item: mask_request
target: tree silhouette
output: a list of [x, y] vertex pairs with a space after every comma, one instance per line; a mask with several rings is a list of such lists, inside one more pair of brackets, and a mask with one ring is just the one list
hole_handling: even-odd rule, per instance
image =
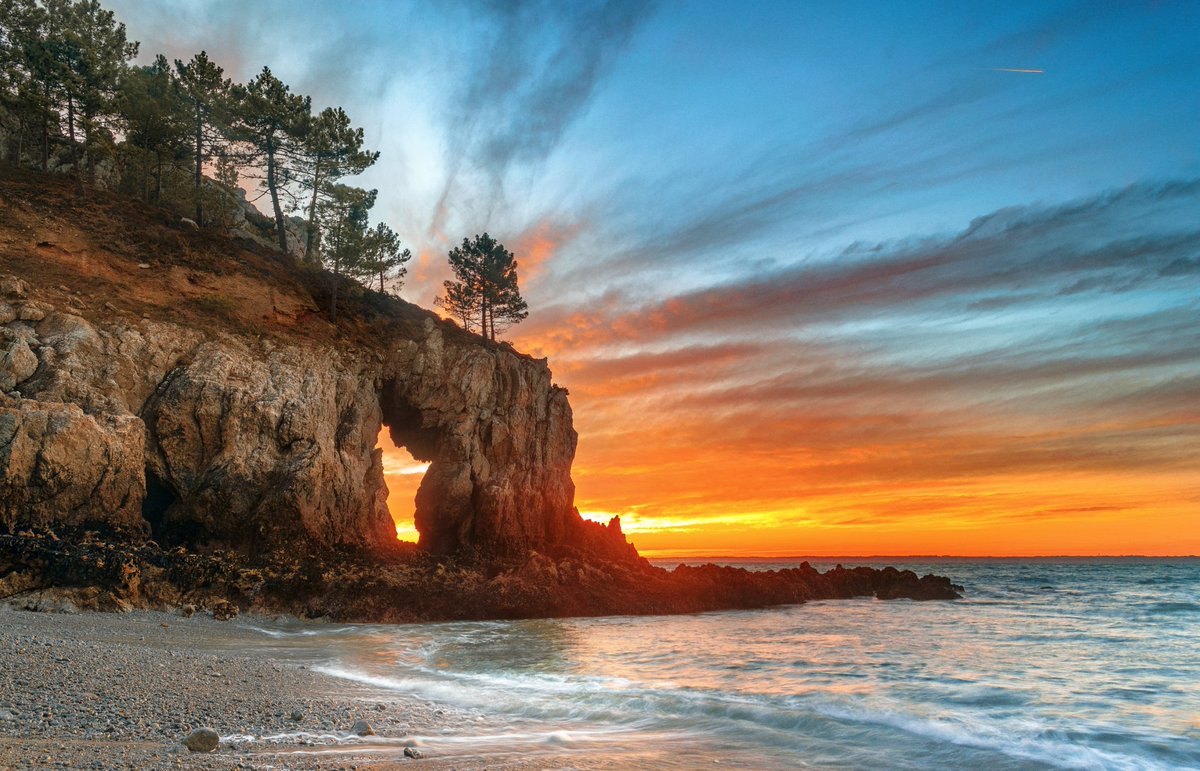
[[308, 220], [305, 259], [317, 260], [316, 248], [319, 229], [317, 211], [321, 200], [342, 177], [360, 174], [376, 162], [379, 152], [364, 151], [362, 147], [364, 140], [363, 130], [352, 126], [349, 118], [343, 109], [330, 107], [315, 116], [301, 149], [307, 168], [301, 179], [301, 186], [311, 191], [308, 209]]
[[366, 231], [361, 240], [362, 251], [354, 265], [360, 279], [369, 286], [378, 280], [378, 292], [387, 293], [387, 281], [391, 281], [394, 288], [398, 289], [407, 273], [407, 263], [411, 260], [412, 254], [408, 248], [401, 250], [399, 238], [386, 223], [377, 223], [375, 227]]
[[321, 254], [325, 264], [333, 273], [331, 296], [331, 321], [336, 323], [339, 284], [343, 275], [357, 276], [363, 273], [364, 242], [368, 240], [368, 225], [369, 211], [374, 205], [377, 192], [340, 184], [329, 186], [328, 193], [319, 210], [322, 228], [329, 236]]
[[435, 303], [460, 319], [467, 330], [478, 330], [485, 339], [495, 340], [497, 333], [527, 317], [528, 307], [519, 290], [516, 258], [511, 252], [485, 232], [471, 240], [464, 238], [462, 245], [450, 251], [448, 258], [457, 280], [444, 281], [445, 292]]
[[231, 133], [242, 145], [248, 162], [262, 169], [262, 180], [270, 196], [281, 251], [288, 252], [286, 224], [280, 198], [287, 186], [297, 176], [296, 165], [301, 153], [299, 148], [308, 131], [311, 118], [311, 101], [309, 97], [292, 94], [289, 87], [273, 75], [269, 67], [265, 68], [245, 86], [234, 86], [235, 105], [232, 111]]
[[205, 51], [201, 51], [186, 64], [177, 58], [174, 63], [177, 75], [177, 88], [190, 106], [193, 133], [194, 191], [195, 222], [204, 225], [202, 197], [203, 163], [211, 156], [210, 148], [223, 140], [218, 125], [219, 116], [222, 110], [227, 110], [231, 91], [231, 81], [223, 76], [223, 69], [210, 60]]
[[122, 80], [122, 115], [125, 120], [126, 142], [141, 151], [141, 195], [143, 200], [149, 200], [150, 161], [154, 161], [155, 200], [161, 200], [163, 185], [163, 161], [186, 157], [189, 128], [187, 106], [173, 81], [172, 71], [165, 57], [159, 54], [152, 65], [130, 69]]

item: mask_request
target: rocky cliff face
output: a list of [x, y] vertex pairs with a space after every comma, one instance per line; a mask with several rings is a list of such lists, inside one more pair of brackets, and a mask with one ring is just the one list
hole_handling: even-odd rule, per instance
[[565, 391], [554, 386], [546, 364], [499, 349], [447, 338], [442, 325], [428, 318], [415, 338], [390, 340], [371, 351], [326, 344], [297, 345], [229, 335], [206, 336], [184, 326], [134, 317], [96, 320], [38, 299], [28, 283], [9, 275], [0, 286], [3, 347], [0, 374], [10, 392], [0, 398], [0, 519], [9, 530], [33, 526], [104, 524], [143, 530], [160, 538], [219, 541], [252, 548], [301, 536], [318, 544], [382, 547], [395, 540], [376, 437], [383, 422], [397, 443], [431, 465], [416, 499], [421, 546], [441, 554], [474, 547], [490, 553], [548, 549], [569, 541], [577, 528], [570, 471], [576, 439]]
[[[221, 543], [252, 551], [294, 543], [386, 550], [396, 544], [376, 437], [382, 423], [415, 457], [432, 463], [416, 498], [420, 546], [435, 553], [477, 552], [494, 555], [591, 549], [621, 557], [634, 555], [618, 530], [582, 522], [574, 508], [570, 469], [576, 441], [565, 391], [554, 385], [547, 364], [501, 346], [489, 345], [406, 303], [389, 299], [370, 334], [341, 334], [316, 314], [314, 299], [296, 279], [273, 281], [259, 255], [233, 250], [202, 271], [161, 254], [118, 254], [84, 226], [37, 219], [36, 205], [7, 212], [8, 237], [0, 254], [0, 525], [8, 531], [69, 526], [105, 526], [143, 534], [164, 543]], [[166, 240], [192, 250], [184, 228]], [[17, 239], [13, 218], [36, 232]]]

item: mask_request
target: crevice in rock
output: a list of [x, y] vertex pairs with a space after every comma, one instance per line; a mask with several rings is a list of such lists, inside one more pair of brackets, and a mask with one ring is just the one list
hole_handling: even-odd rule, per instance
[[145, 473], [146, 493], [143, 499], [141, 508], [142, 516], [150, 526], [153, 538], [161, 542], [168, 541], [168, 528], [166, 516], [168, 511], [178, 500], [178, 495], [169, 484], [159, 477], [150, 467], [146, 467]]

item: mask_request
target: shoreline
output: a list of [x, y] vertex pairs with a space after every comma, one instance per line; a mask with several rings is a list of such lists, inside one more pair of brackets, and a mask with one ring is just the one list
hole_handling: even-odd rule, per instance
[[[272, 618], [248, 616], [232, 623], [141, 609], [127, 613], [38, 613], [0, 604], [0, 768], [137, 769], [196, 768], [393, 768], [418, 762], [421, 769], [529, 768], [519, 757], [505, 758], [503, 751], [485, 756], [471, 752], [450, 756], [423, 748], [429, 739], [486, 727], [483, 716], [400, 693], [337, 678], [311, 669], [315, 661], [252, 627], [276, 624]], [[213, 753], [192, 753], [181, 744], [191, 729], [209, 726], [221, 736], [221, 745]], [[377, 735], [357, 738], [350, 731], [356, 720], [368, 720]], [[404, 757], [404, 747], [415, 747], [425, 755], [420, 761]]]

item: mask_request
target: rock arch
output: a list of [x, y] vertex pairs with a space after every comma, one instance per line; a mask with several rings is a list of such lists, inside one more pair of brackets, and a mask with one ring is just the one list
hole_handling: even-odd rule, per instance
[[382, 425], [388, 426], [394, 441], [431, 465], [415, 497], [419, 547], [438, 554], [518, 555], [528, 552], [602, 551], [618, 557], [633, 554], [616, 525], [606, 528], [582, 521], [573, 505], [574, 487], [570, 475], [577, 439], [565, 390], [554, 385], [547, 363], [481, 340], [410, 306], [390, 334], [359, 348], [333, 341], [201, 333], [180, 324], [125, 317], [87, 318], [40, 304], [37, 319], [0, 324], [3, 334], [28, 340], [39, 361], [35, 374], [23, 376], [18, 396], [0, 394], [0, 524], [7, 529], [105, 524], [149, 536], [258, 551], [302, 544], [387, 551], [396, 545], [377, 440]]
[[448, 341], [440, 326], [428, 322], [421, 342], [398, 346], [387, 366], [380, 390], [381, 415], [396, 444], [406, 446], [415, 458], [431, 463], [416, 496], [416, 524], [422, 549], [441, 554], [471, 551], [493, 554], [519, 553], [533, 549], [550, 550], [568, 540], [578, 516], [573, 507], [574, 487], [569, 475], [577, 440], [565, 391], [553, 385], [546, 362], [470, 341]]

